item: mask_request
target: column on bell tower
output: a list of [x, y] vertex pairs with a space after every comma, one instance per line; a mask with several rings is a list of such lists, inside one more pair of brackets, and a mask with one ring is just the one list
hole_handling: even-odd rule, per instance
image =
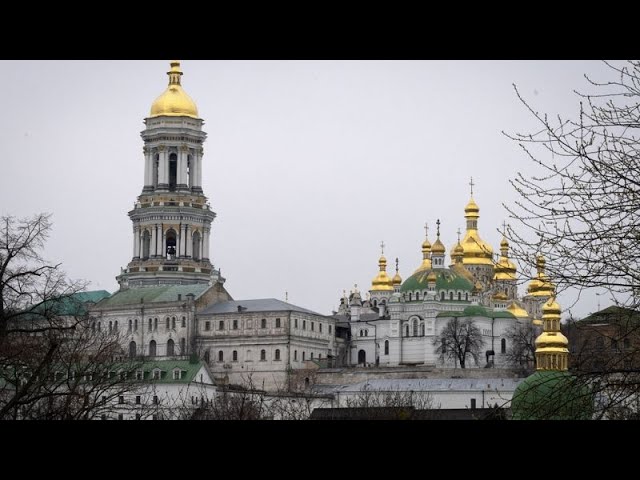
[[134, 259], [138, 259], [140, 256], [140, 226], [138, 225], [134, 225], [133, 230], [134, 230], [133, 249], [133, 255]]
[[203, 251], [202, 258], [205, 260], [209, 260], [209, 249], [210, 233], [210, 229], [205, 227], [204, 231], [203, 246]]
[[192, 229], [191, 225], [187, 224], [186, 229], [186, 256], [190, 258], [192, 257]]
[[181, 144], [179, 151], [178, 160], [177, 183], [177, 190], [185, 190], [189, 188], [187, 179], [188, 175], [187, 173], [188, 163], [189, 147], [185, 144]]
[[155, 257], [156, 255], [156, 237], [157, 227], [156, 225], [152, 225], [151, 232], [151, 237], [150, 254], [149, 252], [150, 257]]
[[153, 191], [153, 155], [151, 150], [145, 146], [143, 149], [145, 160], [144, 180], [143, 193], [145, 193]]
[[158, 174], [158, 182], [157, 189], [168, 190], [169, 187], [168, 182], [168, 153], [165, 145], [159, 145], [158, 148], [159, 157]]

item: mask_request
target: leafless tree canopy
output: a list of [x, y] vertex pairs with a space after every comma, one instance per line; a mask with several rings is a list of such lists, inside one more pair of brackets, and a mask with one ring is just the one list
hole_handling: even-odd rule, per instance
[[457, 317], [453, 317], [444, 327], [440, 335], [434, 338], [434, 343], [436, 350], [442, 360], [449, 359], [459, 362], [461, 368], [466, 368], [467, 357], [471, 357], [477, 366], [479, 359], [479, 354], [483, 344], [482, 335], [480, 330], [472, 320], [462, 320]]
[[640, 163], [638, 136], [640, 121], [640, 63], [635, 61], [619, 66], [607, 63], [612, 75], [610, 80], [599, 81], [586, 77], [593, 92], [586, 94], [576, 92], [579, 102], [577, 117], [568, 119], [540, 113], [522, 97], [515, 86], [517, 96], [540, 125], [539, 131], [527, 134], [505, 134], [517, 142], [537, 168], [537, 173], [529, 176], [520, 173], [511, 182], [521, 197], [514, 205], [504, 205], [516, 223], [508, 230], [514, 257], [519, 259], [522, 266], [534, 266], [536, 252], [541, 251], [547, 259], [547, 271], [560, 290], [569, 287], [603, 287], [627, 306], [638, 307], [640, 278], [639, 260], [640, 256]]
[[49, 263], [41, 256], [45, 242], [51, 230], [50, 216], [42, 214], [29, 218], [0, 217], [0, 418], [43, 419], [89, 419], [107, 412], [114, 398], [135, 387], [133, 383], [135, 364], [121, 361], [122, 352], [116, 336], [89, 330], [87, 317], [78, 304], [73, 303], [73, 296], [85, 288], [84, 282], [70, 282], [59, 265]]
[[539, 334], [536, 330], [531, 322], [522, 323], [520, 322], [515, 322], [508, 327], [505, 334], [509, 347], [506, 354], [507, 361], [512, 368], [525, 372], [530, 372], [534, 370], [536, 366], [535, 351], [535, 340]]

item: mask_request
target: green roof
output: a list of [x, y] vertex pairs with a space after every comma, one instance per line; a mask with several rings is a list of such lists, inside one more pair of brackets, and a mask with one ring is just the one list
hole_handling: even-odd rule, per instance
[[170, 285], [146, 287], [129, 288], [125, 290], [121, 290], [115, 293], [110, 297], [100, 302], [99, 307], [107, 307], [125, 305], [137, 305], [141, 303], [141, 299], [145, 303], [152, 303], [178, 301], [178, 295], [181, 295], [181, 300], [186, 301], [186, 295], [193, 294], [196, 299], [210, 287], [206, 284], [193, 284], [191, 285]]
[[494, 310], [478, 305], [469, 305], [461, 312], [441, 312], [437, 314], [437, 317], [464, 317], [471, 316], [493, 318], [504, 318], [515, 319], [516, 317], [510, 312], [502, 310]]
[[634, 310], [616, 306], [611, 306], [594, 313], [578, 321], [578, 323], [584, 324], [601, 323], [612, 324], [610, 323], [619, 324], [627, 324], [634, 325], [640, 322], [640, 312]]
[[24, 312], [29, 315], [44, 316], [48, 317], [55, 316], [83, 316], [86, 312], [88, 303], [97, 303], [103, 299], [109, 297], [110, 293], [104, 290], [80, 292], [58, 298], [47, 300], [33, 307], [29, 312]]
[[427, 277], [432, 270], [436, 275], [436, 290], [458, 290], [469, 291], [473, 290], [473, 284], [467, 279], [447, 268], [430, 270], [430, 269], [419, 270], [405, 280], [400, 287], [401, 292], [423, 291], [427, 289]]
[[512, 419], [521, 420], [582, 420], [591, 419], [593, 414], [593, 397], [590, 388], [566, 371], [549, 371], [539, 370], [522, 381], [515, 390], [511, 403]]
[[[139, 369], [143, 370], [144, 374], [144, 380], [148, 380], [157, 383], [174, 383], [185, 384], [196, 380], [196, 375], [205, 364], [200, 360], [192, 363], [188, 360], [168, 360], [145, 361]], [[159, 368], [161, 372], [159, 380], [153, 380], [153, 371]], [[176, 368], [181, 370], [182, 374], [180, 379], [174, 379], [173, 373]]]

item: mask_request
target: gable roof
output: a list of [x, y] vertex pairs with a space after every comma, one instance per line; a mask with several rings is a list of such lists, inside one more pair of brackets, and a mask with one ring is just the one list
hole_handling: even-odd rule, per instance
[[238, 313], [238, 306], [242, 307], [242, 313], [249, 312], [286, 311], [293, 311], [297, 312], [323, 316], [322, 314], [273, 298], [266, 299], [255, 299], [231, 301], [227, 301], [213, 304], [206, 307], [200, 312], [200, 315], [234, 313]]
[[97, 307], [110, 307], [115, 306], [140, 304], [142, 300], [145, 303], [156, 303], [163, 302], [178, 301], [178, 295], [181, 295], [181, 301], [187, 301], [186, 295], [193, 294], [196, 299], [211, 287], [207, 284], [194, 284], [190, 285], [168, 285], [158, 286], [129, 288], [125, 290], [121, 290], [115, 293], [110, 297], [100, 302]]

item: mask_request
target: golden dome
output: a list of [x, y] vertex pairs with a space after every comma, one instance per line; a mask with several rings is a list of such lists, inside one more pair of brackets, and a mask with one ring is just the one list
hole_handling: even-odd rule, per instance
[[556, 302], [554, 297], [552, 297], [543, 305], [542, 310], [543, 316], [543, 320], [550, 319], [559, 319], [561, 311], [560, 305]]
[[437, 278], [436, 274], [432, 271], [428, 274], [427, 279], [427, 283], [429, 283], [436, 282]]
[[445, 247], [438, 237], [436, 241], [434, 243], [431, 250], [432, 254], [444, 254], [446, 250]]
[[557, 370], [562, 371], [568, 369], [568, 339], [560, 332], [560, 319], [561, 309], [559, 304], [555, 301], [555, 297], [551, 297], [544, 305], [542, 309], [543, 333], [535, 339], [536, 352], [536, 361], [538, 370]]
[[495, 294], [491, 297], [495, 300], [507, 300], [508, 298], [505, 292], [499, 292]]
[[508, 242], [504, 235], [500, 244], [501, 257], [498, 263], [495, 268], [494, 280], [505, 281], [513, 281], [517, 280], [516, 275], [516, 267], [514, 263], [509, 260], [508, 255]]
[[422, 248], [423, 260], [420, 266], [416, 269], [414, 273], [422, 270], [431, 269], [432, 265], [430, 257], [431, 251], [431, 245], [428, 239], [426, 237], [425, 240], [422, 244]]
[[169, 76], [169, 84], [165, 92], [156, 99], [151, 106], [150, 117], [167, 116], [185, 116], [194, 118], [198, 118], [198, 111], [195, 103], [183, 89], [181, 86], [181, 77], [183, 73], [180, 69], [180, 61], [171, 61], [171, 70], [167, 73]]
[[465, 218], [478, 218], [479, 216], [479, 208], [477, 204], [475, 202], [473, 198], [472, 197], [467, 205], [466, 204], [465, 211]]
[[383, 254], [379, 259], [379, 265], [380, 271], [372, 281], [372, 291], [394, 291], [392, 280], [388, 275], [386, 271], [386, 267], [387, 263], [386, 259]]
[[402, 279], [400, 275], [399, 276], [399, 271], [398, 258], [396, 258], [396, 273], [393, 278], [392, 281], [392, 283], [395, 287], [395, 285], [399, 285], [402, 283]]
[[507, 307], [507, 311], [508, 311], [518, 318], [528, 318], [529, 316], [527, 311], [514, 302], [513, 302]]
[[537, 277], [530, 282], [527, 289], [528, 294], [532, 296], [543, 297], [549, 297], [555, 294], [555, 286], [544, 272], [546, 262], [543, 256], [539, 254], [536, 259], [537, 273]]
[[493, 258], [493, 250], [491, 246], [480, 238], [476, 230], [467, 230], [467, 231], [461, 245], [462, 245], [464, 251], [463, 264], [484, 265], [494, 265], [492, 258]]

